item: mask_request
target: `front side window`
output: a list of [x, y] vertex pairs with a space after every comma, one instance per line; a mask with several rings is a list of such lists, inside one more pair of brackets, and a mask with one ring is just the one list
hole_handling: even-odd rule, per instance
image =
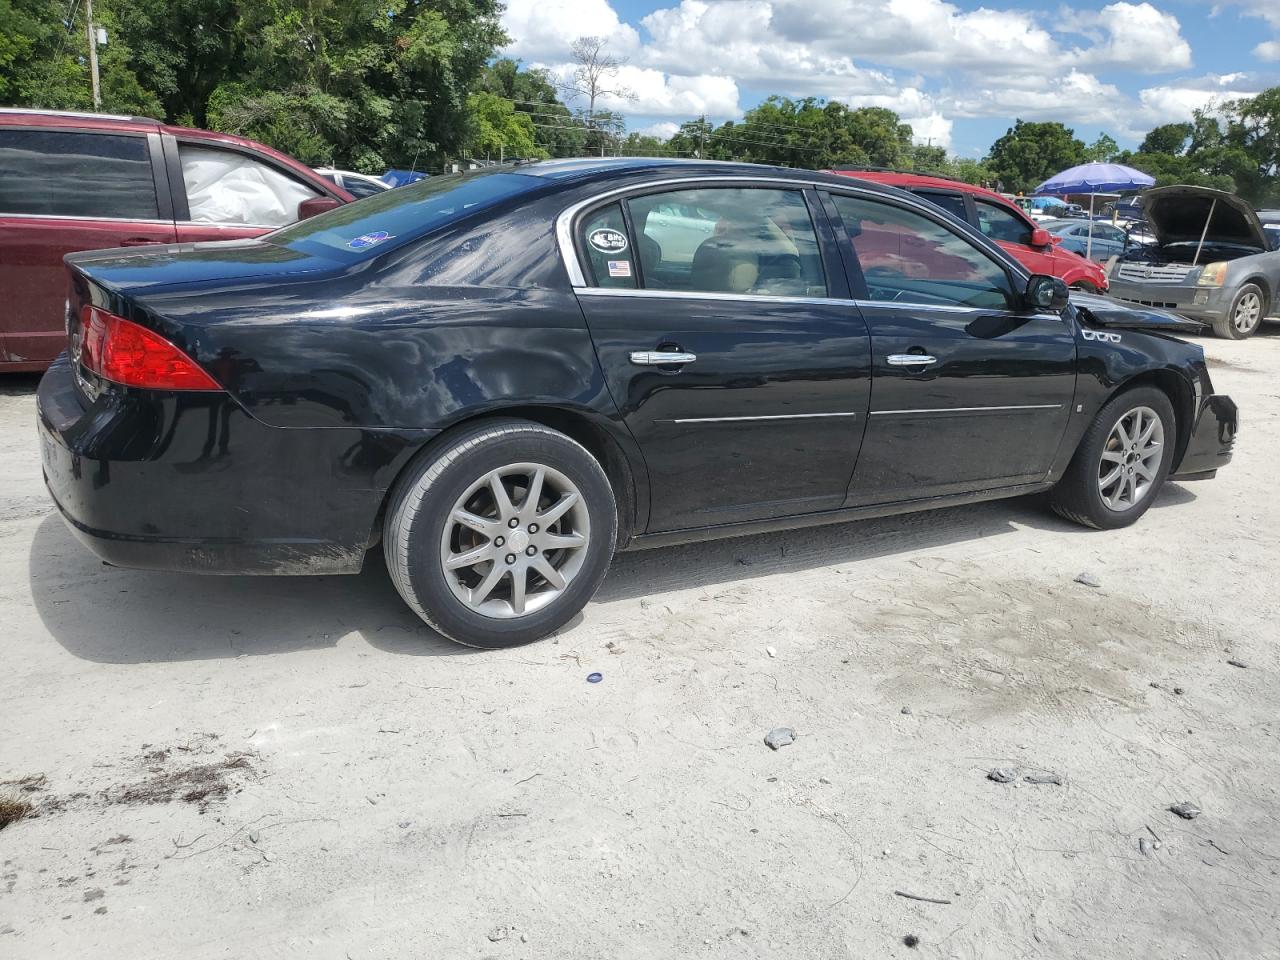
[[1009, 277], [1002, 266], [964, 237], [919, 213], [878, 201], [837, 195], [832, 198], [854, 249], [871, 300], [929, 305], [947, 305], [1005, 310], [1017, 303]]
[[316, 190], [247, 155], [232, 151], [181, 144], [179, 150], [191, 221], [248, 226], [281, 226], [298, 220], [298, 206], [302, 201], [321, 195]]
[[0, 213], [65, 216], [92, 219], [158, 219], [157, 200], [147, 141], [144, 137], [56, 131], [0, 130]]
[[1032, 228], [1027, 222], [1005, 207], [991, 202], [975, 198], [978, 226], [982, 233], [993, 240], [1026, 245], [1030, 245]]
[[635, 230], [644, 288], [656, 290], [749, 295], [827, 297], [827, 286], [815, 229], [803, 196], [799, 191], [763, 188], [726, 188], [710, 187], [634, 197], [627, 201]]
[[380, 193], [386, 189], [362, 178], [350, 177], [345, 177], [342, 185], [346, 191], [356, 198], [360, 199]]

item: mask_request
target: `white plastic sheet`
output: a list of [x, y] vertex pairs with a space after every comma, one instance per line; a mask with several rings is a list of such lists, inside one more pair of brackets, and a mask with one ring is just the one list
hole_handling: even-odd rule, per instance
[[229, 151], [182, 146], [181, 162], [192, 221], [267, 226], [279, 226], [296, 221], [299, 203], [318, 194], [308, 187], [249, 157]]

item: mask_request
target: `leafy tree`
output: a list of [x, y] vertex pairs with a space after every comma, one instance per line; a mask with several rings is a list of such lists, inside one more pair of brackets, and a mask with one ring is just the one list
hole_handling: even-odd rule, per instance
[[1155, 127], [1145, 136], [1137, 152], [1141, 154], [1161, 154], [1175, 156], [1183, 154], [1194, 129], [1192, 123], [1171, 123]]
[[1074, 136], [1074, 131], [1058, 122], [1029, 122], [1018, 119], [1010, 129], [992, 145], [985, 163], [997, 177], [1006, 191], [1027, 192], [1056, 173], [1085, 161], [1085, 144]]
[[1119, 144], [1112, 137], [1105, 133], [1101, 133], [1097, 139], [1084, 150], [1084, 162], [1090, 162], [1109, 163], [1114, 161], [1120, 152]]
[[478, 92], [468, 97], [467, 110], [471, 127], [467, 144], [474, 158], [483, 155], [486, 159], [545, 158], [548, 153], [536, 145], [533, 121], [527, 113], [518, 112], [511, 101], [492, 93]]
[[486, 68], [478, 84], [479, 91], [494, 94], [511, 102], [517, 112], [528, 115], [533, 126], [535, 143], [547, 156], [560, 157], [578, 156], [585, 152], [586, 130], [560, 98], [546, 71], [539, 69], [521, 70], [519, 62], [508, 58], [499, 58]]

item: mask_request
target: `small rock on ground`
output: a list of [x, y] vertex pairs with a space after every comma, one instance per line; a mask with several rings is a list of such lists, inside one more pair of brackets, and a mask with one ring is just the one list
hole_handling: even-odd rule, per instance
[[1017, 779], [1017, 771], [1011, 768], [994, 768], [988, 772], [987, 779], [1000, 783], [1010, 783]]
[[1227, 664], [1235, 667], [1243, 669], [1247, 668], [1246, 663], [1237, 659], [1227, 659]]
[[498, 926], [491, 929], [487, 935], [488, 940], [492, 942], [499, 942], [507, 939], [510, 934], [509, 928], [502, 926]]
[[764, 739], [765, 744], [775, 751], [794, 742], [795, 736], [794, 729], [783, 727], [771, 729]]
[[1172, 805], [1167, 809], [1184, 819], [1191, 820], [1201, 815], [1202, 811], [1194, 804], [1190, 802], [1180, 802]]
[[1081, 573], [1074, 578], [1074, 582], [1093, 588], [1100, 588], [1101, 584], [1100, 580], [1092, 573], [1086, 571]]
[[1032, 784], [1045, 784], [1062, 785], [1063, 781], [1061, 775], [1050, 772], [1038, 772], [1027, 774], [1024, 778], [1025, 781]]

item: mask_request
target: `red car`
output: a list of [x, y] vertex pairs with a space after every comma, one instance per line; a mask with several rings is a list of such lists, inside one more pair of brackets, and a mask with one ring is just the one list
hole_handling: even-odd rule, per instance
[[902, 172], [846, 168], [829, 171], [842, 175], [860, 178], [906, 190], [941, 207], [978, 230], [995, 242], [1033, 273], [1059, 277], [1071, 287], [1091, 292], [1103, 292], [1109, 287], [1102, 266], [1075, 253], [1057, 246], [1057, 239], [1040, 227], [1019, 208], [999, 194], [984, 188], [945, 178]]
[[94, 249], [253, 237], [352, 200], [349, 193], [293, 159], [266, 146], [235, 136], [172, 126], [141, 118], [0, 108], [0, 285], [6, 308], [0, 315], [0, 371], [42, 370], [66, 347], [64, 308], [66, 294], [65, 253]]

